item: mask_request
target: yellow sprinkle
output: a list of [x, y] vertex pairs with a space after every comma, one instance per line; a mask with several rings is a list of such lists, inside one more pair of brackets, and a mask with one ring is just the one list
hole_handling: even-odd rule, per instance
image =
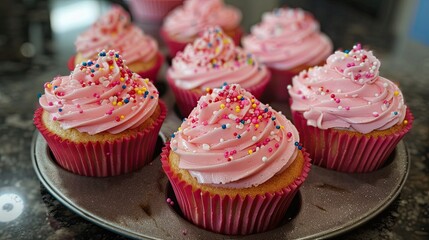
[[178, 127], [178, 131], [181, 131], [183, 129], [180, 127]]
[[235, 110], [237, 113], [241, 111], [241, 109], [240, 108], [236, 108], [236, 110]]
[[399, 94], [399, 92], [398, 91], [394, 91], [394, 96], [398, 96]]
[[220, 48], [218, 46], [215, 51], [216, 55], [217, 54], [220, 52]]
[[262, 119], [262, 116], [260, 115], [259, 114], [258, 119]]
[[121, 115], [120, 118], [123, 119], [126, 117], [123, 115]]
[[347, 53], [345, 53], [345, 57], [348, 57], [350, 55]]
[[144, 92], [148, 89], [145, 87], [143, 87], [142, 90]]
[[206, 88], [206, 92], [210, 92], [211, 89], [208, 87]]
[[144, 79], [145, 83], [148, 83], [150, 81], [148, 80], [150, 79], [146, 78]]
[[248, 153], [249, 155], [253, 153], [253, 151], [252, 150], [248, 150]]
[[225, 107], [225, 104], [221, 104], [220, 107], [222, 109], [226, 108]]
[[103, 71], [104, 69], [105, 68], [101, 67], [100, 66], [99, 71]]
[[282, 125], [279, 127], [282, 129], [284, 129], [284, 126]]
[[404, 125], [407, 125], [408, 123], [407, 119], [406, 121], [405, 119], [403, 122]]
[[47, 86], [47, 88], [50, 88], [48, 89], [52, 88], [52, 84], [50, 83], [48, 83]]
[[251, 107], [256, 108], [257, 105], [255, 103], [251, 105], [253, 106]]
[[251, 102], [254, 103], [255, 101], [255, 99], [251, 99]]
[[118, 102], [117, 105], [120, 106], [124, 103], [121, 102]]
[[123, 76], [122, 78], [121, 76], [120, 81], [123, 82], [124, 80]]
[[255, 128], [258, 128], [259, 126], [259, 124], [255, 124]]
[[108, 68], [111, 70], [113, 70], [114, 66], [113, 65]]
[[242, 96], [243, 95], [239, 95], [238, 94], [237, 99], [241, 100]]
[[117, 104], [116, 100], [115, 102], [112, 102], [113, 107], [114, 106], [118, 105]]
[[137, 93], [138, 95], [142, 95], [144, 93], [140, 90], [138, 90]]

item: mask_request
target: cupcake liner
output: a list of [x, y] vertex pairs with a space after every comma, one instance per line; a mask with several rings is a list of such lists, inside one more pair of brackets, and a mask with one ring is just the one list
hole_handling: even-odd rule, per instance
[[411, 112], [407, 108], [406, 117], [408, 123], [404, 128], [387, 136], [373, 136], [369, 137], [364, 135], [349, 134], [345, 131], [337, 131], [334, 129], [321, 129], [307, 125], [307, 121], [301, 112], [292, 112], [294, 123], [300, 134], [303, 145], [312, 157], [314, 164], [326, 168], [342, 172], [357, 173], [361, 173], [374, 171], [378, 169], [383, 165], [398, 143], [411, 128], [414, 118]]
[[156, 62], [154, 66], [152, 68], [148, 69], [145, 71], [138, 72], [139, 75], [144, 78], [148, 78], [151, 82], [155, 83], [157, 80], [157, 76], [159, 71], [161, 67], [164, 62], [164, 58], [162, 54], [159, 52], [158, 51], [156, 58]]
[[281, 70], [272, 68], [268, 68], [272, 74], [271, 80], [267, 86], [265, 93], [262, 97], [262, 101], [267, 102], [277, 101], [282, 102], [288, 101], [289, 97], [289, 92], [288, 94], [287, 86], [292, 83], [292, 79], [295, 75], [299, 73], [300, 72], [289, 70]]
[[171, 170], [168, 158], [170, 150], [170, 146], [168, 142], [163, 149], [161, 155], [161, 160], [162, 166], [173, 188], [179, 205], [186, 219], [198, 226], [207, 230], [219, 233], [231, 235], [242, 235], [263, 232], [273, 228], [282, 220], [289, 206], [301, 185], [308, 175], [311, 166], [308, 152], [304, 152], [305, 163], [300, 177], [296, 179], [293, 183], [279, 191], [274, 193], [267, 193], [254, 196], [246, 195], [244, 198], [239, 195], [232, 196], [226, 195], [224, 196], [199, 189], [195, 189], [189, 184], [182, 180]]
[[130, 10], [134, 19], [141, 22], [150, 21], [160, 21], [173, 9], [178, 6], [182, 4], [184, 0], [129, 0]]
[[[148, 78], [153, 83], [157, 81], [157, 76], [159, 71], [161, 67], [164, 62], [164, 58], [160, 51], [158, 52], [156, 56], [156, 62], [152, 68], [148, 69], [145, 71], [138, 72], [138, 74], [144, 78]], [[75, 59], [76, 55], [72, 55], [69, 59], [67, 65], [69, 70], [72, 71], [73, 71], [76, 65], [75, 63]]]
[[[195, 106], [197, 106], [197, 103], [201, 96], [207, 93], [203, 92], [201, 93], [194, 90], [188, 90], [177, 87], [172, 78], [167, 74], [166, 78], [175, 96], [178, 108], [183, 117], [185, 117], [189, 115]], [[270, 71], [267, 71], [267, 75], [265, 77], [261, 82], [254, 86], [253, 86], [246, 89], [255, 96], [255, 98], [259, 99], [264, 91], [271, 78], [271, 74]]]
[[54, 160], [62, 167], [67, 170], [76, 174], [85, 176], [100, 177], [114, 176], [130, 172], [139, 169], [152, 160], [156, 142], [159, 131], [167, 113], [166, 105], [161, 101], [158, 102], [161, 109], [161, 114], [151, 126], [133, 136], [129, 136], [112, 141], [79, 143], [73, 142], [63, 138], [49, 131], [43, 123], [42, 118], [43, 108], [36, 109], [33, 121], [35, 125], [45, 139], [54, 156]]
[[[165, 43], [169, 51], [170, 58], [174, 58], [178, 51], [183, 51], [187, 44], [192, 42], [193, 40], [190, 42], [184, 42], [178, 41], [171, 37], [169, 35], [163, 28], [161, 28], [160, 33], [160, 35]], [[239, 27], [238, 28], [234, 30], [233, 36], [227, 35], [232, 38], [236, 46], [240, 45], [241, 38], [243, 34], [243, 30]]]

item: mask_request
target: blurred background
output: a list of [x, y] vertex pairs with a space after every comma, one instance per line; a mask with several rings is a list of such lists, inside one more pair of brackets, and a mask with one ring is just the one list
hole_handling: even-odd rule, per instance
[[[391, 54], [399, 57], [409, 54], [411, 59], [429, 68], [429, 51], [427, 47], [429, 43], [429, 1], [425, 0], [272, 0], [226, 0], [225, 2], [241, 9], [243, 13], [242, 25], [247, 32], [253, 24], [260, 22], [261, 14], [281, 6], [300, 7], [311, 12], [320, 21], [321, 29], [333, 40], [335, 48], [351, 48], [357, 41], [376, 50], [378, 58], [382, 54]], [[12, 74], [45, 67], [53, 64], [65, 69], [66, 60], [74, 53], [74, 42], [78, 34], [89, 26], [114, 3], [119, 4], [129, 10], [130, 0], [112, 0], [108, 1], [96, 0], [1, 0], [0, 5], [0, 75]], [[161, 21], [134, 21], [148, 33], [157, 37]]]

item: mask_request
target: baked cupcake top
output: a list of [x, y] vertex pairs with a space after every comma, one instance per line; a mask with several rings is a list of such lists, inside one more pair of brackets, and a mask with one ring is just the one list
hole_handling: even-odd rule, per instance
[[215, 185], [226, 188], [245, 188], [260, 185], [276, 174], [280, 173], [292, 163], [301, 147], [299, 143], [299, 136], [296, 129], [286, 117], [269, 106], [260, 102], [238, 84], [229, 85], [225, 83], [221, 88], [214, 89], [200, 99], [197, 105], [186, 120], [184, 120], [177, 132], [173, 134], [170, 146], [173, 151], [180, 156], [179, 168], [188, 170], [192, 176], [196, 178], [199, 183]]
[[226, 30], [231, 30], [236, 28], [239, 26], [241, 19], [241, 12], [237, 9], [231, 6], [228, 6], [224, 4], [223, 0], [186, 0], [183, 5], [176, 8], [168, 14], [164, 21], [163, 28], [169, 35], [180, 40], [191, 40], [198, 36], [198, 34], [210, 26], [219, 26]]
[[144, 34], [142, 30], [130, 22], [130, 18], [128, 13], [124, 9], [117, 5], [115, 5], [107, 13], [100, 18], [88, 29], [86, 31], [79, 35], [75, 43], [77, 52], [82, 54], [85, 59], [93, 59], [102, 49], [114, 49], [121, 52], [121, 54], [128, 63], [132, 63], [136, 61], [141, 61], [145, 62], [154, 58], [158, 51], [158, 43], [150, 36]]
[[303, 64], [312, 66], [321, 63], [332, 51], [332, 44], [330, 40], [327, 36], [320, 32], [318, 23], [311, 14], [300, 9], [283, 8], [277, 9], [271, 12], [264, 13], [262, 17], [262, 22], [256, 25], [251, 28], [251, 34], [243, 38], [242, 42], [245, 49], [257, 55], [259, 59], [269, 67], [280, 69], [290, 69]]
[[384, 130], [403, 122], [406, 112], [406, 107], [403, 96], [397, 85], [385, 78], [379, 76], [380, 61], [369, 51], [362, 49], [360, 44], [356, 44], [350, 51], [337, 51], [327, 59], [327, 64], [321, 67], [316, 67], [302, 72], [292, 80], [293, 86], [288, 86], [289, 93], [293, 101], [291, 110], [302, 112], [307, 121], [308, 125], [323, 129], [334, 128], [346, 129], [363, 133], [368, 133], [375, 130]]
[[241, 48], [236, 46], [231, 38], [224, 33], [220, 27], [210, 27], [204, 31], [201, 37], [197, 38], [193, 43], [186, 46], [183, 52], [179, 52], [172, 61], [172, 65], [168, 70], [167, 74], [174, 80], [176, 85], [183, 89], [193, 89], [197, 88], [204, 89], [208, 87], [212, 88], [221, 86], [225, 81], [228, 83], [239, 83], [242, 87], [247, 88], [255, 85], [263, 80], [268, 74], [266, 67], [257, 62], [253, 54], [247, 53]]
[[52, 120], [58, 121], [63, 129], [68, 129], [73, 128], [92, 135], [105, 131], [114, 134], [119, 133], [127, 129], [135, 128], [139, 126], [153, 114], [158, 104], [159, 95], [157, 90], [151, 82], [130, 71], [119, 53], [112, 50], [107, 52], [101, 51], [98, 58], [94, 61], [90, 60], [77, 65], [69, 76], [59, 76], [44, 84], [44, 93], [39, 99], [40, 105], [49, 113]]

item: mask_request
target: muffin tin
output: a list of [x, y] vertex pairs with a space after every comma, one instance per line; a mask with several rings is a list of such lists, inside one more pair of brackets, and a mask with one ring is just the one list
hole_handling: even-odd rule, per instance
[[[168, 204], [165, 199], [169, 198], [175, 201], [174, 195], [160, 164], [159, 155], [162, 145], [179, 125], [181, 121], [171, 110], [161, 130], [157, 143], [156, 156], [150, 164], [136, 172], [115, 177], [101, 178], [82, 177], [71, 173], [63, 169], [56, 164], [44, 139], [37, 131], [34, 136], [32, 146], [32, 159], [34, 168], [41, 182], [55, 198], [80, 216], [96, 224], [109, 230], [131, 238], [168, 239], [214, 239], [237, 238], [210, 232], [197, 227], [183, 218], [177, 204]], [[282, 223], [276, 228], [267, 232], [240, 237], [244, 239], [301, 239], [324, 238], [338, 235], [361, 225], [385, 209], [395, 198], [400, 192], [408, 175], [410, 164], [409, 155], [405, 145], [402, 140], [393, 152], [385, 166], [375, 172], [363, 174], [351, 174], [341, 173], [314, 166], [288, 211]]]

